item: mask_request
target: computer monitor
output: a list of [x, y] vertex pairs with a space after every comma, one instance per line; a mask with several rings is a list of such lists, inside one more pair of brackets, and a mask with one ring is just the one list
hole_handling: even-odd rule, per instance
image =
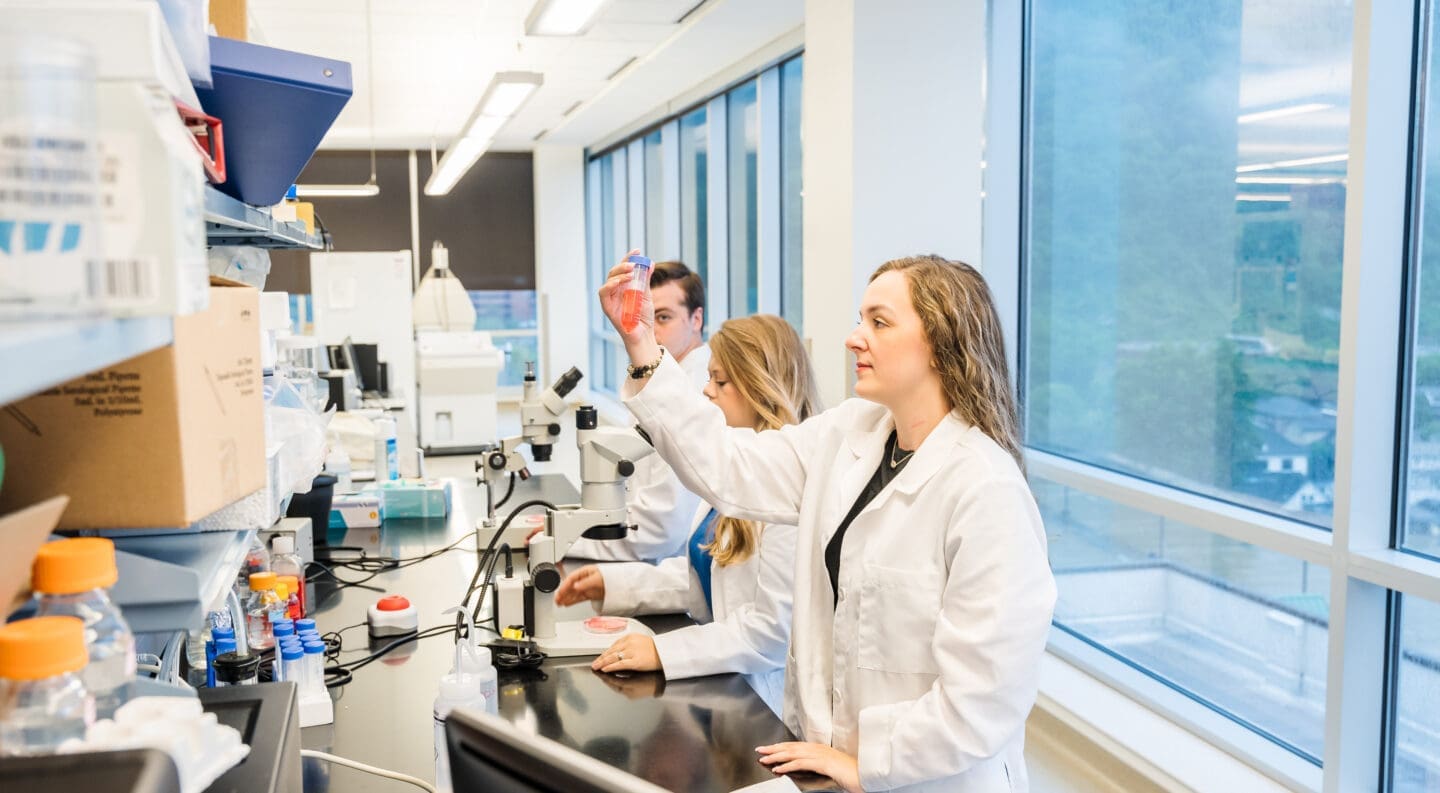
[[363, 392], [371, 389], [360, 368], [360, 362], [352, 338], [348, 336], [339, 345], [327, 345], [330, 369], [347, 369], [353, 372], [357, 387]]
[[453, 793], [668, 793], [664, 789], [547, 738], [525, 733], [497, 716], [466, 709], [456, 709], [446, 719], [446, 733]]

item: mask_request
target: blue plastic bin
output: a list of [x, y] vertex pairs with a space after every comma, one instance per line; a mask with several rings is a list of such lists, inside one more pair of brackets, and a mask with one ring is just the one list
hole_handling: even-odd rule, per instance
[[227, 180], [217, 188], [246, 203], [263, 206], [278, 204], [315, 152], [318, 145], [353, 94], [351, 66], [345, 62], [213, 36], [209, 38], [213, 88], [196, 88], [203, 109], [223, 122]]

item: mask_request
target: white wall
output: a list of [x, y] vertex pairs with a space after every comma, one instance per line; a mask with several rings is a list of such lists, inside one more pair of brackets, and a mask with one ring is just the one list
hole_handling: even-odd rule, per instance
[[843, 348], [870, 273], [887, 259], [919, 253], [934, 253], [981, 265], [981, 170], [984, 116], [985, 0], [807, 0], [803, 131], [805, 325], [824, 401], [833, 406], [849, 393], [851, 362]]
[[[586, 277], [585, 222], [585, 173], [584, 150], [578, 146], [540, 144], [533, 150], [533, 172], [535, 201], [536, 289], [543, 313], [540, 319], [543, 337], [541, 381], [548, 383], [572, 365], [588, 370], [587, 318], [593, 300]], [[589, 393], [586, 377], [571, 398], [582, 398]]]

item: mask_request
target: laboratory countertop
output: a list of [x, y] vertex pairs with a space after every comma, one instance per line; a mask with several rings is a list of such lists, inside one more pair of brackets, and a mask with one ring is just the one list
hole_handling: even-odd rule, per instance
[[[538, 670], [499, 672], [500, 715], [521, 729], [546, 736], [672, 791], [723, 793], [774, 778], [756, 759], [755, 746], [794, 738], [739, 674], [670, 681], [654, 672], [624, 678], [592, 672], [587, 658], [548, 659]], [[455, 652], [447, 634], [409, 643], [355, 672], [353, 681], [331, 692], [335, 699], [335, 723], [303, 729], [301, 745], [432, 781], [435, 776], [433, 705], [439, 678], [451, 668]], [[470, 482], [455, 480], [452, 514], [446, 519], [388, 521], [378, 529], [349, 529], [342, 544], [363, 548], [370, 554], [409, 559], [444, 547], [472, 531], [485, 503], [484, 492]], [[403, 594], [417, 606], [421, 630], [446, 623], [440, 612], [459, 603], [478, 564], [473, 543], [465, 542], [453, 550], [412, 566], [383, 573], [367, 582], [389, 594]], [[322, 632], [344, 629], [342, 660], [355, 660], [386, 643], [370, 644], [364, 624], [367, 609], [383, 592], [354, 587], [338, 589], [331, 582], [316, 580], [314, 615]], [[330, 791], [394, 791], [395, 782], [306, 758], [304, 772], [306, 793]], [[562, 474], [541, 474], [517, 485], [511, 505], [540, 497], [556, 503], [575, 503], [579, 494]], [[657, 633], [691, 624], [686, 616], [673, 615], [645, 620]], [[796, 779], [802, 788], [823, 788], [823, 779]], [[340, 571], [350, 581], [362, 577], [358, 572]]]

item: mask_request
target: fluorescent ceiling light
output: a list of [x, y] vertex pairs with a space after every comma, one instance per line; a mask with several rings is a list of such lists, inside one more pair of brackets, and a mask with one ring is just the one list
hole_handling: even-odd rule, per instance
[[1235, 180], [1237, 184], [1297, 185], [1335, 184], [1343, 183], [1344, 179], [1340, 177], [1260, 176], [1238, 176]]
[[296, 184], [296, 193], [298, 197], [372, 197], [378, 195], [380, 191], [378, 184]]
[[446, 195], [488, 148], [493, 139], [543, 83], [543, 76], [537, 73], [523, 72], [500, 72], [493, 77], [455, 143], [445, 152], [427, 181], [424, 189], [425, 195], [438, 196]]
[[1321, 111], [1332, 108], [1333, 105], [1325, 103], [1307, 103], [1244, 114], [1237, 117], [1238, 124], [1246, 124]]
[[1348, 153], [1341, 153], [1337, 154], [1326, 155], [1265, 163], [1259, 163], [1236, 167], [1236, 173], [1248, 173], [1257, 171], [1341, 162], [1348, 160]]
[[526, 20], [525, 29], [527, 36], [576, 36], [586, 31], [606, 0], [539, 0]]
[[1246, 202], [1277, 202], [1288, 203], [1292, 201], [1292, 196], [1281, 194], [1243, 193], [1237, 193], [1236, 200]]

